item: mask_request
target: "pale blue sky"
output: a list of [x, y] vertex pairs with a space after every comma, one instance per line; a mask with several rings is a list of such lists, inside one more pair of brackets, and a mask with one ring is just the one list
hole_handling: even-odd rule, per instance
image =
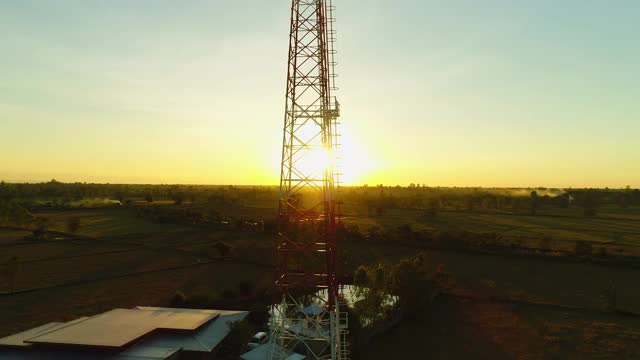
[[[345, 149], [351, 183], [367, 183], [485, 186], [640, 186], [640, 46], [637, 39], [640, 1], [474, 1], [376, 1], [334, 0], [337, 8], [339, 79]], [[199, 183], [276, 183], [284, 101], [289, 0], [202, 1], [48, 1], [0, 0], [0, 180], [33, 181], [55, 178], [64, 181]]]

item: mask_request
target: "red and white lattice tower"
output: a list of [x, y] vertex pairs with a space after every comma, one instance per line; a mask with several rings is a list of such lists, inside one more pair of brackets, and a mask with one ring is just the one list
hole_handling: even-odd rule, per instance
[[278, 233], [275, 245], [275, 286], [278, 300], [272, 309], [271, 328], [271, 359], [286, 359], [293, 351], [304, 354], [309, 359], [348, 359], [347, 313], [340, 311], [336, 226], [339, 219], [339, 204], [338, 200], [339, 174], [335, 161], [338, 144], [337, 125], [339, 106], [331, 91], [337, 90], [335, 83], [335, 52], [334, 7], [331, 0], [292, 0], [285, 115], [284, 122], [278, 219]]

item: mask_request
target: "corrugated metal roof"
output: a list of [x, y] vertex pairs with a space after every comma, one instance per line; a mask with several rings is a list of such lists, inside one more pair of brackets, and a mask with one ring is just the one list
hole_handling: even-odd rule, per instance
[[301, 310], [304, 314], [309, 315], [317, 315], [321, 314], [325, 312], [325, 309], [317, 305], [313, 304], [306, 307]]
[[136, 350], [130, 353], [126, 352], [118, 354], [105, 354], [93, 352], [83, 352], [64, 350], [50, 350], [30, 349], [27, 351], [19, 349], [12, 349], [0, 350], [0, 359], [3, 360], [172, 360], [176, 359], [180, 349], [176, 348], [172, 349], [166, 348], [156, 349], [158, 348], [146, 348], [144, 349]]
[[315, 326], [315, 323], [308, 321], [304, 320], [300, 320], [286, 327], [287, 331], [310, 338], [315, 339], [326, 339], [327, 335], [330, 330], [328, 326], [321, 325], [319, 326]]
[[219, 315], [217, 312], [199, 312], [141, 309], [115, 309], [108, 312], [91, 317], [26, 340], [29, 343], [65, 345], [93, 346], [115, 348], [121, 348], [135, 341], [157, 329], [179, 330], [194, 331]]
[[38, 327], [8, 336], [0, 339], [0, 346], [32, 346], [28, 343], [24, 343], [24, 340], [37, 336], [45, 332], [50, 329], [57, 327], [63, 323], [53, 322], [51, 323], [45, 324]]
[[50, 323], [31, 329], [15, 334], [0, 339], [0, 347], [5, 346], [22, 347], [31, 346], [31, 343], [26, 343], [25, 340], [50, 332], [80, 321], [87, 319], [87, 317], [83, 317], [66, 323], [54, 322]]
[[[184, 350], [188, 351], [207, 352], [212, 351], [230, 332], [229, 322], [234, 322], [243, 320], [249, 313], [245, 311], [215, 310], [219, 315], [215, 320], [205, 325], [196, 332], [190, 333], [160, 333], [145, 339], [140, 343], [147, 346], [162, 347], [180, 347]], [[143, 309], [159, 311], [174, 311], [178, 310], [193, 311], [190, 309], [179, 309], [148, 307], [137, 307]], [[212, 310], [192, 310], [195, 311], [208, 312]]]
[[288, 356], [284, 360], [302, 360], [306, 358], [304, 355], [297, 353], [284, 349], [278, 345], [272, 343], [268, 343], [260, 346], [240, 356], [242, 360], [272, 360], [272, 354], [278, 354], [282, 352]]
[[[248, 311], [227, 311], [141, 307], [124, 312], [118, 310], [117, 317], [103, 315], [114, 313], [112, 311], [89, 318], [82, 318], [66, 323], [51, 323], [0, 339], [0, 360], [156, 360], [171, 360], [177, 358], [180, 351], [210, 352], [218, 346], [230, 332], [229, 323], [242, 320], [248, 315]], [[153, 318], [155, 326], [162, 323], [163, 329], [183, 329], [179, 332], [171, 331], [156, 331], [140, 338], [133, 346], [126, 348], [116, 354], [108, 354], [98, 351], [91, 351], [91, 346], [102, 343], [99, 337], [110, 337], [113, 332], [127, 332], [127, 337], [117, 337], [117, 339], [129, 339], [132, 333], [127, 327], [138, 328], [135, 322], [140, 320], [137, 313], [143, 313], [145, 319]], [[49, 338], [58, 331], [66, 331], [65, 336], [77, 335], [83, 340], [68, 338], [72, 345], [85, 345], [84, 349], [55, 347], [47, 348], [35, 345], [46, 345], [52, 343], [28, 342], [34, 339]], [[94, 320], [92, 327], [78, 326]], [[210, 319], [198, 327], [198, 319]], [[162, 321], [176, 319], [176, 324], [165, 323]], [[106, 318], [118, 321], [104, 321]], [[194, 327], [196, 330], [184, 330]], [[85, 329], [89, 333], [82, 334]]]
[[[138, 345], [118, 354], [119, 357], [129, 357], [140, 359], [167, 359], [171, 358], [174, 354], [181, 350], [178, 348], [154, 347], [150, 346]], [[116, 360], [121, 360], [120, 358]]]

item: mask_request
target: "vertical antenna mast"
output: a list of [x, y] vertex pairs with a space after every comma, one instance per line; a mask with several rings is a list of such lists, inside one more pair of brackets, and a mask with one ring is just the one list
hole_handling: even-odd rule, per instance
[[279, 303], [273, 306], [271, 324], [272, 359], [284, 359], [293, 351], [303, 353], [309, 359], [346, 359], [348, 354], [346, 314], [339, 311], [339, 277], [337, 273], [337, 259], [336, 223], [340, 217], [337, 196], [339, 181], [334, 162], [337, 145], [337, 119], [339, 115], [339, 104], [330, 93], [335, 89], [335, 52], [334, 7], [331, 0], [292, 0], [285, 109], [278, 216], [278, 233], [275, 244], [275, 285]]

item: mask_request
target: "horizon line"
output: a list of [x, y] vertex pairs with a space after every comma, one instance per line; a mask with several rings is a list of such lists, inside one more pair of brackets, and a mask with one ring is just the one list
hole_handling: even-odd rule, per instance
[[[570, 186], [566, 187], [558, 186], [497, 186], [475, 185], [471, 186], [447, 185], [432, 185], [413, 183], [403, 185], [399, 184], [391, 184], [380, 183], [372, 185], [367, 183], [361, 184], [343, 184], [339, 187], [366, 187], [375, 188], [381, 185], [384, 187], [393, 187], [410, 188], [411, 184], [415, 184], [415, 188], [449, 188], [472, 189], [564, 189], [590, 189], [615, 190], [638, 189], [629, 185], [619, 187], [613, 187], [607, 186], [603, 187], [583, 186]], [[203, 187], [210, 186], [221, 187], [226, 186], [249, 187], [279, 187], [280, 185], [276, 183], [272, 184], [244, 184], [222, 183], [159, 183], [133, 182], [129, 183], [123, 182], [98, 182], [76, 181], [71, 182], [61, 181], [53, 179], [46, 181], [15, 181], [0, 179], [0, 183], [16, 185], [33, 185], [53, 183], [57, 183], [69, 185], [79, 184], [88, 185], [125, 185], [148, 186], [199, 186]]]

